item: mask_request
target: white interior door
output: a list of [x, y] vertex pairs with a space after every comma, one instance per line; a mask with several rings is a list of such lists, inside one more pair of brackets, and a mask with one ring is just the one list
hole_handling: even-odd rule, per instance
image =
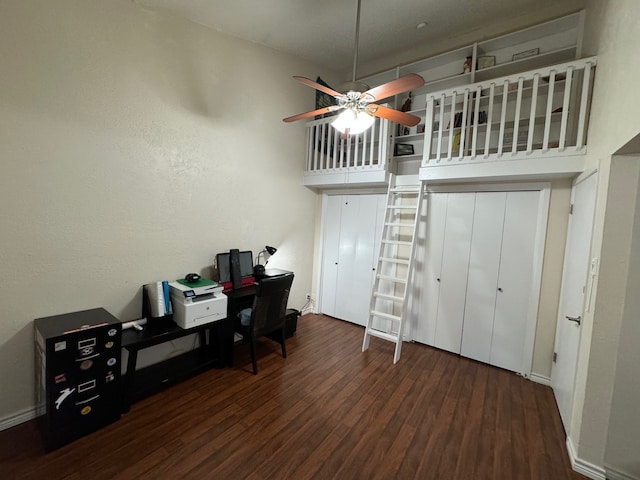
[[468, 267], [475, 200], [475, 193], [449, 193], [447, 200], [447, 210], [442, 257], [441, 275], [439, 279], [440, 287], [436, 323], [434, 346], [455, 353], [460, 353], [466, 291]]
[[476, 196], [475, 211], [473, 219], [473, 229], [470, 254], [461, 351], [461, 355], [486, 363], [490, 363], [494, 325], [494, 319], [502, 243], [504, 216], [507, 192], [478, 192]]
[[[378, 253], [376, 247], [379, 243], [379, 227], [383, 219], [385, 196], [380, 194], [370, 194], [366, 195], [343, 195], [328, 198], [332, 200], [326, 211], [340, 208], [338, 233], [333, 230], [335, 226], [325, 221], [323, 265], [327, 269], [322, 272], [323, 297], [322, 302], [322, 313], [365, 326], [368, 319], [371, 290], [375, 272], [374, 270]], [[325, 303], [325, 293], [328, 299]]]
[[413, 308], [410, 311], [413, 328], [413, 340], [429, 345], [435, 345], [436, 320], [437, 316], [439, 299], [441, 271], [448, 193], [428, 193], [426, 200], [422, 205], [422, 211], [421, 218], [426, 220], [418, 225], [419, 232], [416, 256], [417, 261], [414, 268], [414, 279], [412, 291], [411, 304]]
[[589, 259], [597, 186], [597, 176], [595, 174], [574, 186], [572, 193], [573, 212], [570, 217], [565, 252], [561, 293], [556, 332], [555, 347], [555, 361], [552, 367], [551, 383], [567, 436], [570, 432], [570, 425], [580, 333], [580, 324], [567, 318], [583, 318], [584, 300], [590, 263]]
[[338, 259], [340, 243], [340, 233], [341, 215], [343, 199], [342, 195], [326, 196], [323, 224], [323, 245], [320, 287], [320, 303], [319, 307], [321, 312], [331, 316], [335, 316], [336, 300], [336, 288], [338, 272]]
[[[527, 327], [530, 321], [535, 322], [535, 318], [530, 318], [531, 303], [537, 301], [538, 296], [533, 294], [532, 290], [534, 263], [534, 252], [537, 228], [546, 228], [546, 223], [539, 226], [537, 221], [540, 195], [539, 191], [507, 192], [502, 239], [502, 245], [494, 321], [491, 343], [491, 353], [490, 364], [516, 372], [529, 373], [531, 348], [527, 348]], [[538, 311], [535, 304], [533, 311]], [[529, 340], [533, 344], [533, 337]]]

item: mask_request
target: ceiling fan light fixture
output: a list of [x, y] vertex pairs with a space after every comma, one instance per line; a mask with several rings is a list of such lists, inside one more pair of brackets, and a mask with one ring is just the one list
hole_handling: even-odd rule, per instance
[[365, 111], [352, 109], [353, 108], [346, 108], [331, 124], [332, 126], [342, 133], [357, 134], [361, 133], [369, 128], [373, 125], [375, 118]]

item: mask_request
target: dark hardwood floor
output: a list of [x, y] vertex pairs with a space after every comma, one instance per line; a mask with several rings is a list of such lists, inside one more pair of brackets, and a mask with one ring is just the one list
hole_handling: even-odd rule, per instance
[[247, 345], [236, 346], [234, 369], [211, 370], [137, 403], [116, 423], [53, 452], [46, 454], [34, 420], [0, 433], [0, 479], [129, 479], [134, 478], [259, 479], [580, 479], [585, 478], [571, 470], [565, 447], [565, 436], [551, 389], [524, 379], [512, 373], [418, 344], [404, 344], [400, 363], [393, 365], [393, 344], [374, 338], [367, 353], [360, 353], [363, 328], [316, 314], [300, 318], [296, 335], [287, 342], [288, 359], [281, 359], [279, 345], [264, 339], [257, 350], [259, 375], [253, 376]]

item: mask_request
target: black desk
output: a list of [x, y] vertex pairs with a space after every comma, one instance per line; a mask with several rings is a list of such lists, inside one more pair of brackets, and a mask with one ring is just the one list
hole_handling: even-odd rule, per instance
[[[224, 363], [228, 366], [233, 366], [234, 325], [235, 320], [239, 312], [245, 308], [253, 307], [253, 302], [256, 292], [257, 283], [224, 293], [228, 296], [227, 311], [227, 317], [228, 321], [223, 330], [221, 343], [225, 344], [223, 357]], [[256, 277], [256, 283], [263, 278], [268, 278], [288, 274], [294, 272], [278, 269], [266, 269], [264, 273]]]
[[[122, 412], [128, 412], [131, 404], [136, 401], [179, 381], [213, 367], [221, 367], [226, 356], [225, 348], [227, 344], [222, 339], [222, 334], [226, 329], [227, 319], [201, 325], [187, 329], [182, 329], [169, 318], [151, 319], [141, 332], [132, 328], [122, 331], [122, 347], [128, 350], [128, 361], [123, 383], [123, 401]], [[136, 371], [137, 356], [140, 350], [193, 334], [198, 334], [200, 339], [200, 347]], [[209, 338], [207, 343], [206, 330], [209, 330]]]

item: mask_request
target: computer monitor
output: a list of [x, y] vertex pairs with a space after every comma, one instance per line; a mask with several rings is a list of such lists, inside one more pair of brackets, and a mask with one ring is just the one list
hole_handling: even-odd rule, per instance
[[[226, 253], [220, 253], [216, 255], [216, 260], [220, 283], [231, 282], [230, 263], [230, 252]], [[239, 251], [240, 265], [240, 273], [242, 278], [253, 276], [253, 266], [252, 251]]]

